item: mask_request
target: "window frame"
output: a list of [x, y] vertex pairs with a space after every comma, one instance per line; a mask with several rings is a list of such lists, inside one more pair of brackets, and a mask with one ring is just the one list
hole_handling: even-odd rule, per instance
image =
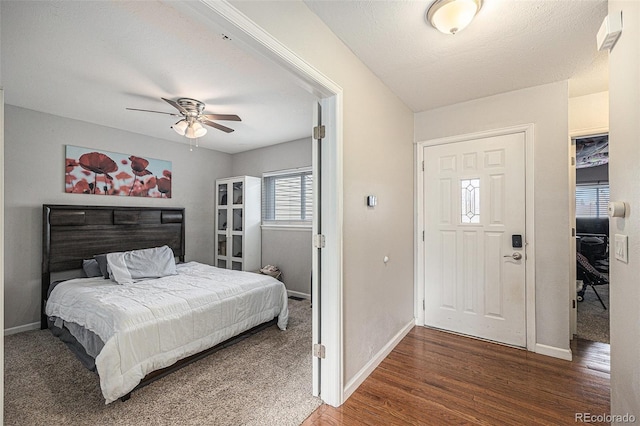
[[[600, 181], [598, 182], [590, 182], [578, 183], [576, 184], [575, 203], [576, 218], [603, 218], [608, 217], [607, 208], [608, 210], [608, 203], [610, 199], [610, 187], [609, 182]], [[579, 196], [579, 193], [581, 186], [585, 192], [589, 188], [595, 192], [595, 214], [587, 215], [581, 214], [578, 204], [579, 199], [584, 198]], [[601, 190], [606, 189], [607, 197], [601, 200]]]
[[[309, 176], [313, 181], [313, 170], [312, 166], [299, 167], [301, 168], [288, 169], [266, 172], [262, 173], [261, 224], [262, 229], [276, 228], [280, 229], [285, 228], [289, 228], [293, 230], [298, 229], [311, 229], [313, 221], [313, 184], [305, 191], [301, 182], [300, 188], [301, 196], [300, 209], [305, 212], [308, 219], [289, 219], [285, 220], [281, 219], [265, 219], [266, 215], [267, 204], [266, 199], [271, 191], [273, 190], [267, 182], [273, 178], [299, 175], [300, 177], [305, 176]], [[311, 199], [311, 208], [307, 210], [305, 201]], [[275, 201], [273, 204], [275, 209]]]

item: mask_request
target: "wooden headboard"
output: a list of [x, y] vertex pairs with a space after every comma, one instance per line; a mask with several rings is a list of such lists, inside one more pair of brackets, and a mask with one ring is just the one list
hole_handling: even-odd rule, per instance
[[185, 208], [89, 206], [59, 205], [43, 205], [42, 287], [42, 328], [47, 328], [44, 310], [52, 273], [82, 268], [82, 261], [99, 254], [148, 248], [168, 245], [180, 261], [184, 261], [185, 251]]

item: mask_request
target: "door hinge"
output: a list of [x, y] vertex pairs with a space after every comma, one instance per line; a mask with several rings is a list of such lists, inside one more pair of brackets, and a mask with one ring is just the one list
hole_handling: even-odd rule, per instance
[[325, 236], [321, 234], [317, 234], [313, 236], [313, 244], [314, 248], [324, 248], [325, 246]]
[[422, 161], [422, 171], [424, 171], [425, 170], [424, 161]]
[[325, 346], [321, 344], [314, 344], [313, 347], [313, 356], [318, 358], [325, 359]]
[[571, 157], [571, 166], [575, 166], [576, 164], [576, 159], [575, 157]]
[[576, 299], [572, 300], [572, 308], [575, 309], [576, 309], [576, 300], [574, 300]]
[[426, 308], [425, 304], [425, 300], [423, 298], [422, 305], [424, 311]]
[[321, 126], [315, 126], [313, 129], [313, 138], [316, 139], [321, 139], [325, 138], [325, 126], [323, 125], [319, 125]]
[[425, 241], [425, 231], [422, 231], [422, 241]]

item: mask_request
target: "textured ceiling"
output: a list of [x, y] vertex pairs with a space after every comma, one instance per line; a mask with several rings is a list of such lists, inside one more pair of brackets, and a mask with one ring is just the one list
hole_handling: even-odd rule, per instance
[[242, 122], [219, 122], [234, 129], [235, 133], [227, 134], [212, 128], [199, 141], [201, 146], [231, 153], [310, 136], [313, 98], [282, 71], [240, 48], [234, 41], [223, 39], [222, 31], [191, 19], [173, 7], [171, 2], [141, 1], [82, 2], [78, 1], [9, 1], [1, 0], [2, 78], [6, 103], [17, 106], [187, 144], [187, 139], [176, 134], [170, 127], [177, 119], [168, 115], [126, 111], [126, 107], [172, 112], [176, 111], [159, 98], [191, 97], [207, 103], [205, 112], [240, 115]]
[[[194, 19], [187, 2], [157, 1], [1, 1], [2, 82], [8, 104], [183, 143], [189, 143], [170, 129], [174, 116], [128, 111], [126, 107], [174, 112], [161, 98], [193, 97], [207, 103], [206, 112], [241, 115], [243, 122], [220, 122], [237, 130], [231, 135], [212, 129], [200, 141], [201, 146], [233, 153], [309, 136], [314, 98], [299, 86], [285, 72], [244, 49], [211, 22]], [[541, 84], [570, 79], [570, 94], [574, 96], [607, 90], [607, 54], [595, 50], [595, 35], [607, 11], [605, 0], [485, 0], [481, 11], [469, 27], [454, 36], [443, 35], [424, 21], [424, 14], [432, 0], [418, 1], [304, 1], [414, 112]]]
[[337, 1], [305, 0], [305, 2], [359, 58], [415, 112], [523, 88], [574, 78], [570, 83], [571, 96], [575, 96], [607, 90], [607, 52], [597, 52], [595, 36], [607, 12], [607, 0], [485, 0], [482, 8], [471, 25], [454, 36], [442, 34], [425, 21], [425, 12], [432, 1]]

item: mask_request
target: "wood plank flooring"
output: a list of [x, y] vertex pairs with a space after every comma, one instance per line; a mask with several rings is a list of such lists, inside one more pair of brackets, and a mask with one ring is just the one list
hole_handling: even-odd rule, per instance
[[304, 421], [304, 426], [337, 425], [460, 425], [468, 424], [493, 425], [576, 425], [576, 413], [610, 414], [609, 345], [577, 339], [572, 342], [573, 361], [569, 362], [521, 350], [422, 327], [415, 327], [342, 406], [338, 408], [322, 405]]

